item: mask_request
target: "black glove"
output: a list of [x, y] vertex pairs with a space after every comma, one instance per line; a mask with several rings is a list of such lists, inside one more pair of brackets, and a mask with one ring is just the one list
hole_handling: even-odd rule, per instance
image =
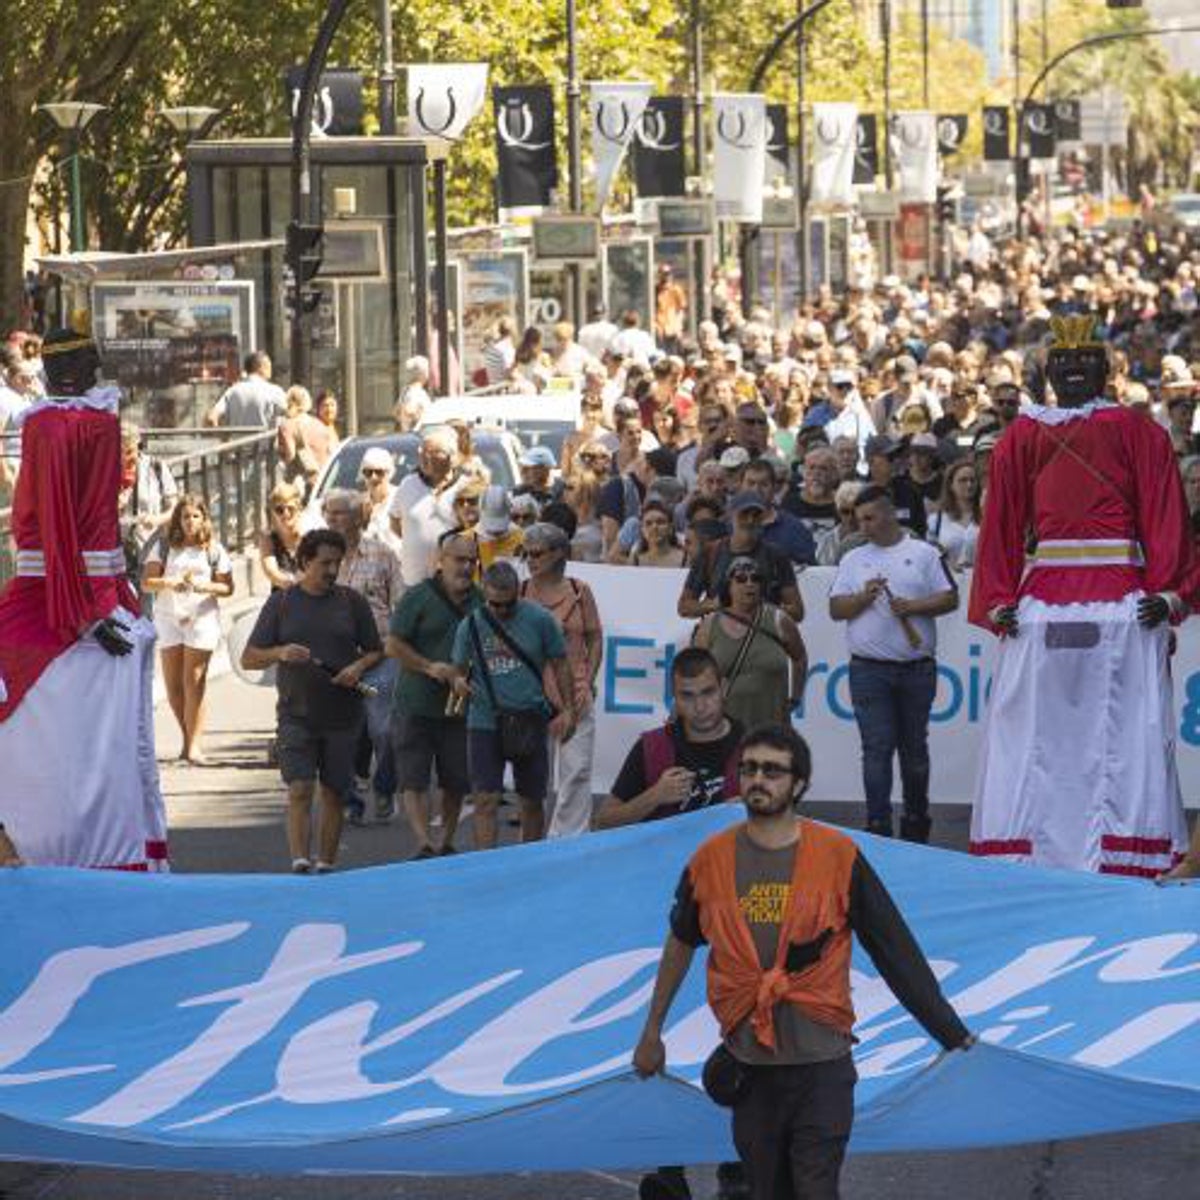
[[1003, 637], [1016, 637], [1019, 631], [1016, 605], [1003, 605], [991, 610], [989, 616], [1000, 632]]
[[100, 621], [94, 626], [92, 631], [101, 647], [111, 656], [120, 657], [128, 655], [133, 650], [133, 643], [125, 636], [130, 631], [128, 626], [110, 617]]
[[1165, 595], [1155, 594], [1142, 596], [1138, 601], [1137, 614], [1139, 624], [1145, 629], [1154, 629], [1170, 616], [1170, 603]]

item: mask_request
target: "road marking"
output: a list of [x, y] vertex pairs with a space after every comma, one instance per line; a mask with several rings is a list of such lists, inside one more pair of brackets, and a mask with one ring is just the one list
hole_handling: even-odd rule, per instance
[[634, 1192], [638, 1192], [638, 1185], [603, 1171], [599, 1170], [587, 1170], [585, 1174], [604, 1180], [618, 1187]]

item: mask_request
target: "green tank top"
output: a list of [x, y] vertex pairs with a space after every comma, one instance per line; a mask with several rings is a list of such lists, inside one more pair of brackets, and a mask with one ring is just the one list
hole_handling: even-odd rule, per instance
[[[778, 608], [765, 604], [760, 610], [749, 649], [736, 676], [726, 690], [725, 715], [740, 722], [746, 730], [765, 723], [786, 723], [789, 719], [790, 670], [792, 661], [781, 644], [777, 618]], [[738, 625], [739, 632], [736, 636], [725, 631], [725, 622], [719, 614], [713, 621], [710, 630], [710, 651], [718, 663], [723, 681], [727, 680], [741, 650], [744, 638], [751, 635], [750, 627]]]

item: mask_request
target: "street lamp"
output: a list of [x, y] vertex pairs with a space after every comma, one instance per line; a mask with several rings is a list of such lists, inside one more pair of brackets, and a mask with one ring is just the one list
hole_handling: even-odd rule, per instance
[[85, 249], [86, 239], [80, 158], [80, 145], [83, 131], [97, 114], [106, 110], [106, 105], [77, 101], [65, 101], [43, 104], [38, 107], [46, 112], [60, 129], [69, 134], [72, 151], [70, 244], [72, 252], [79, 252]]
[[188, 141], [196, 140], [205, 133], [220, 112], [218, 108], [202, 105], [166, 107], [160, 110], [162, 117], [180, 134], [185, 136]]

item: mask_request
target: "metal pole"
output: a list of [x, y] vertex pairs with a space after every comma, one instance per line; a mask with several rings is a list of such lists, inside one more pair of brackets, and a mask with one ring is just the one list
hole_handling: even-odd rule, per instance
[[86, 233], [84, 223], [84, 209], [82, 187], [81, 156], [81, 130], [75, 129], [72, 134], [70, 243], [73, 254], [86, 250]]
[[1042, 0], [1041, 5], [1041, 68], [1045, 68], [1049, 59], [1049, 47], [1048, 14], [1049, 0]]
[[[566, 0], [567, 46], [567, 125], [569, 180], [569, 204], [571, 213], [580, 213], [583, 207], [581, 153], [581, 92], [578, 76], [577, 47], [578, 37], [576, 0]], [[573, 264], [568, 272], [571, 318], [578, 328], [584, 321], [583, 273], [581, 265]]]
[[927, 111], [930, 107], [930, 25], [929, 0], [921, 0], [920, 13], [921, 35], [922, 71], [922, 84], [923, 106]]
[[433, 197], [435, 232], [435, 260], [433, 287], [436, 306], [435, 325], [438, 342], [438, 377], [440, 394], [447, 395], [451, 393], [450, 378], [450, 339], [448, 277], [448, 244], [446, 224], [446, 160], [440, 159], [434, 162]]
[[[317, 85], [335, 35], [351, 0], [331, 0], [305, 67], [292, 129], [291, 220], [294, 225], [308, 224], [319, 215], [319, 204], [313, 204], [311, 161], [311, 124]], [[293, 380], [308, 382], [311, 375], [310, 315], [304, 311], [301, 248], [297, 238], [290, 264], [293, 274], [293, 300], [291, 326], [291, 376]]]
[[886, 189], [890, 192], [893, 186], [893, 167], [891, 151], [891, 15], [890, 0], [880, 0], [880, 19], [883, 55], [883, 129], [885, 153], [884, 160]]
[[383, 136], [394, 136], [396, 132], [396, 74], [393, 47], [393, 31], [391, 7], [391, 0], [380, 0], [381, 60], [378, 83], [379, 91], [379, 110], [380, 132]]
[[798, 15], [796, 32], [797, 52], [796, 74], [797, 88], [797, 167], [796, 190], [798, 213], [798, 234], [799, 299], [802, 304], [807, 300], [811, 281], [811, 250], [809, 230], [808, 194], [806, 172], [806, 147], [805, 124], [806, 90], [806, 48], [804, 34], [804, 0], [797, 0]]
[[690, 0], [689, 34], [690, 43], [692, 107], [693, 112], [692, 129], [693, 161], [695, 174], [699, 180], [703, 181], [705, 158], [704, 109], [702, 92], [704, 69], [700, 0]]

